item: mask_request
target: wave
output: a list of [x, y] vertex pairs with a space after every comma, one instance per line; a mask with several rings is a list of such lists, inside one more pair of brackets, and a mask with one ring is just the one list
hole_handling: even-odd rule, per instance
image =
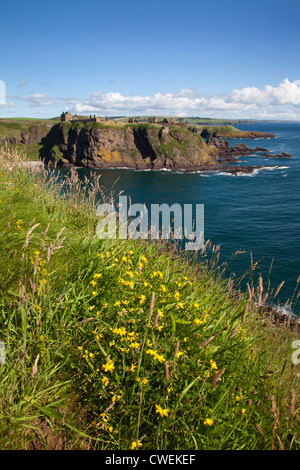
[[261, 171], [271, 171], [281, 169], [287, 169], [290, 167], [283, 166], [279, 166], [275, 165], [277, 166], [268, 166], [259, 168], [255, 168], [251, 173], [240, 171], [241, 172], [232, 173], [224, 171], [219, 171], [209, 172], [209, 174], [204, 174], [203, 172], [199, 171], [194, 172], [192, 173], [197, 173], [204, 177], [215, 176], [233, 176], [231, 177], [240, 176], [245, 176], [252, 177], [257, 175]]
[[[270, 171], [278, 169], [289, 169], [289, 166], [283, 166], [276, 165], [272, 166], [263, 166], [259, 168], [255, 168], [251, 173], [247, 172], [239, 171], [241, 172], [232, 173], [225, 171], [221, 171], [217, 170], [213, 171], [205, 171], [201, 170], [189, 171], [188, 172], [181, 170], [174, 170], [166, 168], [156, 169], [140, 169], [136, 170], [132, 168], [124, 167], [116, 167], [98, 168], [95, 170], [102, 170], [100, 171], [111, 170], [129, 170], [137, 172], [157, 172], [177, 174], [197, 174], [202, 177], [221, 176], [247, 176], [251, 177], [257, 175], [261, 171], [266, 170]], [[86, 169], [83, 167], [73, 167], [77, 170], [81, 170]]]
[[293, 310], [293, 309], [292, 305], [271, 305], [274, 310], [280, 315], [288, 317], [292, 319], [292, 320], [296, 320], [300, 325], [300, 321], [297, 315]]

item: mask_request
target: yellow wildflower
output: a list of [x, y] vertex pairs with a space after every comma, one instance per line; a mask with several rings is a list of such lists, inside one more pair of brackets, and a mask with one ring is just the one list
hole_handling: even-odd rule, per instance
[[169, 409], [164, 409], [159, 405], [155, 405], [156, 407], [156, 413], [159, 413], [161, 417], [168, 416]]
[[119, 328], [116, 328], [112, 330], [112, 332], [121, 336], [125, 336], [126, 334], [126, 329], [123, 327]]
[[140, 440], [136, 440], [138, 441], [133, 441], [131, 445], [131, 450], [133, 450], [137, 447], [140, 446], [138, 447], [142, 446], [142, 444]]
[[115, 369], [114, 364], [115, 363], [111, 360], [108, 360], [106, 364], [102, 365], [102, 368], [106, 371], [104, 372], [110, 371], [110, 372]]
[[214, 422], [214, 420], [209, 418], [206, 418], [204, 421], [204, 425], [207, 425], [212, 426]]

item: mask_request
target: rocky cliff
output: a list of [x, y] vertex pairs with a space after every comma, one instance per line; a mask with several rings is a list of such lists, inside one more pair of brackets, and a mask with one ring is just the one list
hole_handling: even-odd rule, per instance
[[[264, 134], [257, 132], [240, 131], [231, 126], [198, 126], [186, 129], [175, 125], [169, 126], [145, 123], [133, 124], [128, 124], [112, 121], [96, 123], [87, 123], [83, 121], [64, 122], [38, 121], [29, 120], [24, 127], [24, 121], [14, 122], [7, 120], [0, 120], [0, 144], [22, 146], [27, 156], [41, 159], [48, 165], [66, 167], [107, 168], [154, 169], [163, 169], [191, 171], [212, 171], [228, 167], [229, 172], [233, 167], [229, 164], [238, 163], [238, 157], [258, 153], [263, 157], [272, 157], [265, 148], [250, 149], [243, 144], [237, 143], [234, 147], [230, 147], [228, 142], [224, 138], [235, 138], [246, 139], [275, 137], [275, 134]], [[288, 158], [290, 155], [278, 154], [277, 158]], [[249, 172], [255, 169], [249, 166]]]
[[97, 124], [82, 125], [75, 123], [71, 125], [61, 124], [53, 126], [52, 130], [42, 141], [41, 154], [47, 164], [56, 164], [60, 166], [78, 166], [90, 168], [120, 168], [124, 167], [135, 169], [160, 169], [164, 168], [176, 170], [203, 169], [211, 169], [219, 167], [216, 148], [206, 144], [201, 136], [177, 127], [163, 127], [147, 125], [131, 125], [120, 127]]

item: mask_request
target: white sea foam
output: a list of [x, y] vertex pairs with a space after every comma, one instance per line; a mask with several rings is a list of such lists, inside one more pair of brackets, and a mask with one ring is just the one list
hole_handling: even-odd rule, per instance
[[[284, 315], [290, 317], [295, 320], [298, 318], [297, 316], [293, 311], [291, 305], [285, 306], [280, 306], [280, 305], [276, 307], [275, 308], [279, 314]], [[298, 320], [298, 322], [300, 322], [299, 319]]]
[[286, 169], [290, 167], [276, 166], [267, 166], [265, 167], [257, 168], [253, 170], [254, 171], [250, 173], [241, 171], [239, 172], [238, 170], [236, 173], [232, 173], [223, 171], [211, 172], [211, 174], [213, 174], [217, 176], [245, 176], [252, 177], [257, 175], [261, 171], [271, 171], [279, 169]]

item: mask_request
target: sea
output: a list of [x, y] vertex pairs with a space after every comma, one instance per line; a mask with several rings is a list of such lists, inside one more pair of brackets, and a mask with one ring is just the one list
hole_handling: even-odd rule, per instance
[[[276, 122], [258, 123], [234, 125], [241, 130], [250, 130], [275, 134], [276, 138], [248, 140], [229, 140], [231, 147], [240, 141], [251, 148], [260, 147], [268, 148], [270, 155], [286, 152], [292, 155], [292, 159], [263, 158], [256, 153], [242, 158], [241, 165], [264, 165], [263, 169], [255, 170], [253, 174], [240, 173], [233, 175], [220, 171], [208, 173], [204, 172], [185, 173], [166, 171], [138, 171], [123, 169], [92, 170], [94, 174], [100, 174], [100, 183], [108, 193], [112, 192], [116, 199], [120, 193], [129, 198], [132, 204], [137, 203], [144, 204], [147, 208], [152, 204], [204, 204], [204, 238], [208, 245], [220, 247], [219, 265], [241, 290], [246, 290], [247, 284], [256, 286], [261, 275], [265, 290], [270, 292], [268, 302], [279, 305], [283, 312], [299, 316], [299, 298], [297, 303], [297, 295], [300, 289], [297, 279], [300, 273], [300, 123]], [[76, 168], [80, 178], [90, 177], [91, 169]], [[271, 295], [284, 280], [284, 284], [275, 299]]]

